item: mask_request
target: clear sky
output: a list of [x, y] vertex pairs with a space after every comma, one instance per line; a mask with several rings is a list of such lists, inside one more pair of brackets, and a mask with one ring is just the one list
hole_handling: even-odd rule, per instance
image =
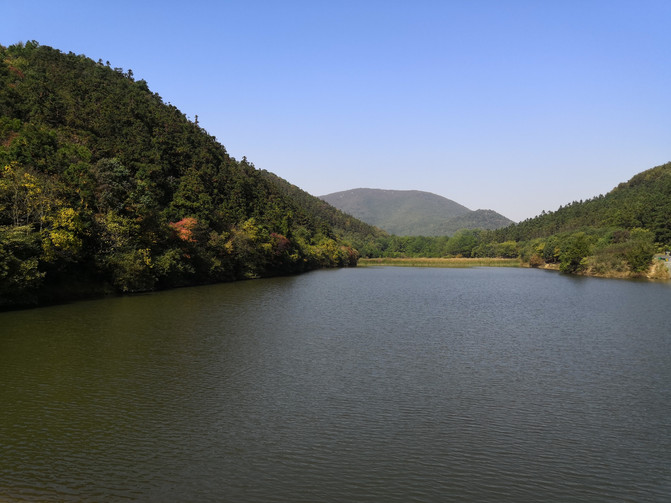
[[671, 160], [671, 0], [405, 0], [364, 0], [106, 1], [0, 0], [0, 45], [30, 40], [132, 70], [136, 79], [144, 79], [152, 89], [216, 137], [236, 159], [246, 156], [256, 167], [269, 170], [316, 196], [357, 187], [424, 190], [444, 196], [473, 209], [490, 208], [518, 221], [574, 201], [602, 194], [639, 172]]

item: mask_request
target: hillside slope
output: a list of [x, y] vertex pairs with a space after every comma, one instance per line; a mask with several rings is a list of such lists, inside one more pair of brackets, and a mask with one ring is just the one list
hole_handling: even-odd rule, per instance
[[[304, 194], [297, 199], [272, 177], [258, 170], [245, 159], [235, 161], [218, 141], [149, 89], [146, 82], [134, 80], [132, 70], [124, 71], [84, 57], [31, 42], [0, 48], [0, 306], [23, 305], [99, 292], [129, 292], [277, 274], [290, 274], [318, 267], [353, 265], [358, 254], [341, 237], [358, 225], [351, 217], [313, 210], [323, 202]], [[376, 232], [361, 224], [364, 233]]]
[[346, 213], [395, 235], [414, 236], [431, 236], [450, 235], [460, 229], [493, 229], [509, 225], [512, 221], [491, 210], [472, 210], [447, 198], [427, 192], [414, 190], [388, 190], [360, 188], [319, 196], [325, 201]]
[[573, 232], [582, 228], [619, 228], [627, 230], [638, 228], [645, 229], [653, 233], [656, 242], [671, 244], [671, 162], [637, 173], [629, 181], [621, 183], [605, 195], [600, 195], [586, 201], [575, 201], [552, 212], [542, 214], [519, 223], [496, 231], [495, 234], [498, 240], [521, 240], [545, 237], [559, 233]]
[[[482, 243], [472, 248], [471, 254], [475, 255], [507, 249], [512, 253], [518, 253], [523, 260], [535, 267], [558, 267], [562, 272], [611, 277], [647, 277], [657, 279], [668, 279], [670, 274], [665, 262], [669, 257], [662, 253], [671, 248], [671, 162], [642, 172], [607, 193], [585, 201], [576, 201], [553, 212], [545, 213], [512, 226], [494, 231], [485, 236]], [[656, 262], [652, 260], [655, 253], [659, 254]]]

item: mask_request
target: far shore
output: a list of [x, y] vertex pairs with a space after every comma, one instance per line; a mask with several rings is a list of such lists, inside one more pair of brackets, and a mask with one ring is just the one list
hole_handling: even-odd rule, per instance
[[[415, 267], [456, 268], [481, 267], [531, 267], [529, 263], [524, 262], [519, 258], [359, 258], [358, 267], [382, 266]], [[584, 276], [618, 279], [633, 279], [666, 280], [671, 279], [671, 262], [663, 262], [656, 260], [651, 263], [649, 270], [643, 273], [632, 273], [627, 270], [609, 270], [598, 273], [590, 268], [576, 274]], [[536, 268], [559, 271], [559, 264], [542, 264]]]
[[435, 267], [456, 268], [479, 267], [522, 267], [522, 261], [517, 258], [509, 259], [511, 258], [359, 258], [358, 265], [362, 267], [373, 266], [394, 266], [417, 267]]

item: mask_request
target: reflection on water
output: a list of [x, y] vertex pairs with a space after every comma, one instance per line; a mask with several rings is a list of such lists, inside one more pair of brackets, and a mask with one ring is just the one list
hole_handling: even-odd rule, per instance
[[15, 501], [498, 501], [666, 501], [671, 491], [671, 342], [669, 327], [671, 289], [668, 284], [573, 278], [537, 270], [371, 268], [359, 270], [321, 271], [301, 276], [195, 288], [0, 314], [0, 497]]

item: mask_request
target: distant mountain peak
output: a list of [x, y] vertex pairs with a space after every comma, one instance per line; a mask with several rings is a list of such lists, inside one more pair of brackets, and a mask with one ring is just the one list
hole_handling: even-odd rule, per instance
[[509, 225], [512, 221], [491, 210], [472, 210], [448, 198], [427, 191], [365, 188], [356, 188], [320, 196], [320, 198], [344, 212], [349, 214], [365, 222], [376, 226], [396, 235], [422, 235], [431, 236], [452, 234], [461, 228], [486, 228], [493, 229]]

